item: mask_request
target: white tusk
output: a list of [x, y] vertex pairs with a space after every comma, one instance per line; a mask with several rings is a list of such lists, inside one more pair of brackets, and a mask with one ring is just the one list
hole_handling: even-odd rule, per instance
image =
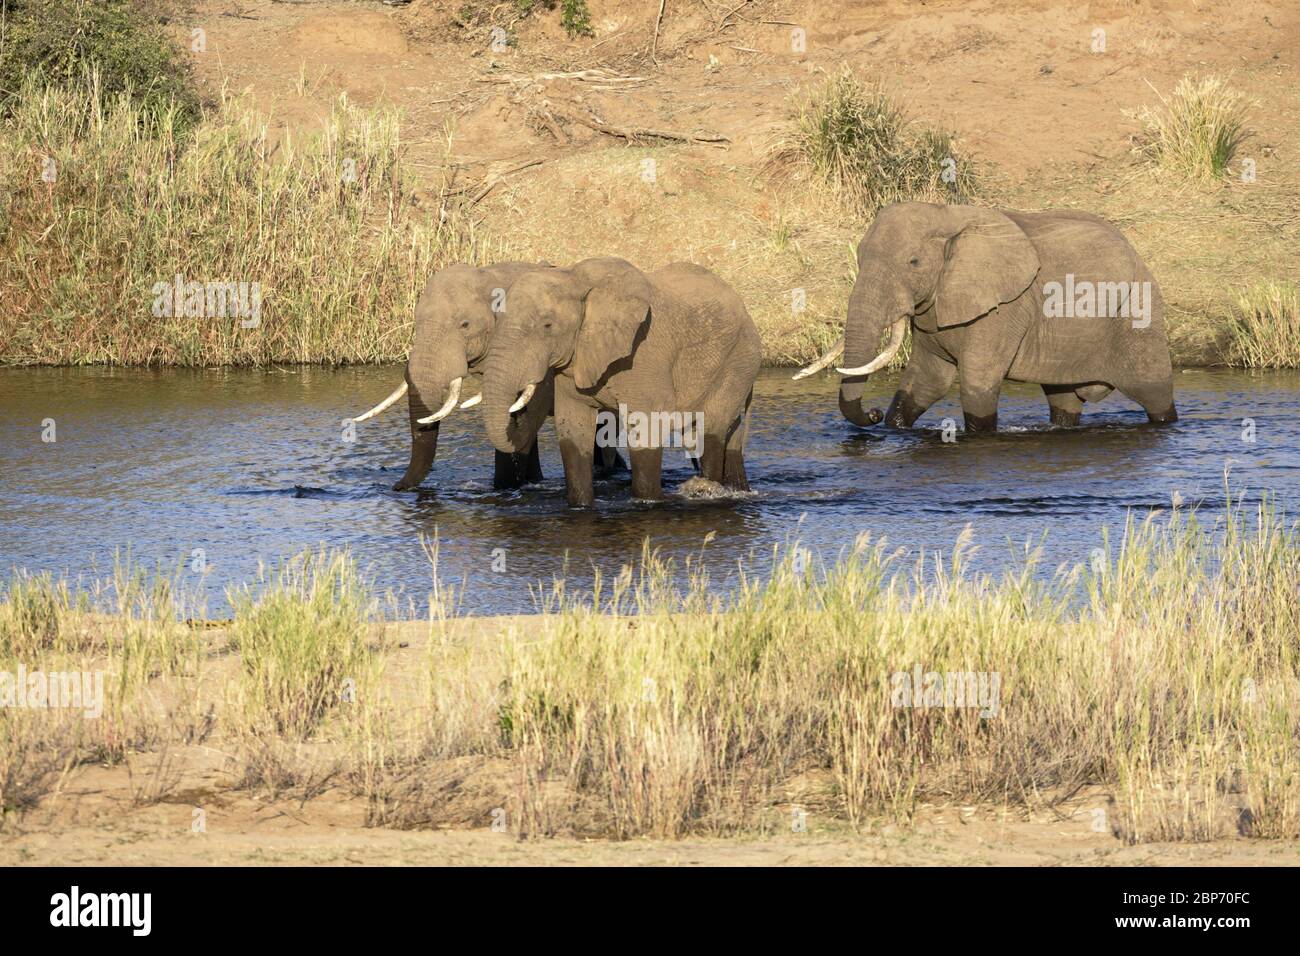
[[461, 403], [460, 408], [462, 410], [471, 408], [479, 404], [482, 400], [482, 394], [481, 392]]
[[528, 384], [518, 398], [508, 411], [512, 414], [518, 412], [527, 406], [535, 391], [535, 384]]
[[363, 422], [378, 415], [384, 411], [405, 395], [408, 389], [408, 384], [404, 381], [401, 385], [380, 403], [365, 413], [350, 420], [357, 423]]
[[833, 363], [844, 350], [844, 338], [840, 337], [831, 347], [828, 351], [812, 364], [806, 367], [793, 376], [791, 380], [799, 380], [821, 371]]
[[428, 417], [416, 420], [420, 424], [425, 425], [439, 422], [453, 410], [458, 402], [462, 380], [458, 378], [451, 383], [449, 396], [440, 409]]
[[907, 319], [900, 319], [893, 327], [890, 341], [883, 352], [872, 361], [866, 365], [855, 368], [837, 368], [836, 371], [842, 375], [849, 376], [854, 376], [870, 374], [888, 365], [902, 346]]

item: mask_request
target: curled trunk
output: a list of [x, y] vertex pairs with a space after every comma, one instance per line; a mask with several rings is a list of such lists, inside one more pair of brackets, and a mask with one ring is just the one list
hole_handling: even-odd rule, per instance
[[[840, 367], [847, 369], [860, 368], [870, 364], [880, 353], [880, 344], [884, 331], [910, 314], [911, 305], [910, 296], [890, 278], [881, 275], [861, 273], [851, 293], [846, 318], [843, 354]], [[862, 400], [869, 374], [843, 376], [839, 390], [839, 406], [843, 416], [856, 425], [865, 427], [878, 423], [883, 417], [877, 409], [863, 409]]]

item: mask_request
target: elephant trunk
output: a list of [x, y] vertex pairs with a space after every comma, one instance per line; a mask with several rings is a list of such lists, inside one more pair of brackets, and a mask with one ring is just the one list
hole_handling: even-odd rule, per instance
[[412, 490], [419, 486], [429, 472], [436, 457], [439, 425], [423, 426], [419, 424], [419, 419], [427, 417], [431, 412], [424, 398], [424, 394], [415, 383], [409, 364], [405, 375], [408, 383], [408, 410], [411, 438], [410, 458], [405, 474], [393, 487], [399, 491]]
[[465, 375], [468, 371], [463, 356], [456, 355], [449, 362], [447, 357], [434, 355], [418, 338], [413, 344], [411, 358], [406, 367], [408, 410], [411, 438], [410, 460], [405, 474], [394, 486], [394, 490], [413, 490], [426, 478], [435, 460], [440, 422], [422, 426], [419, 420], [427, 418], [442, 405], [450, 382]]
[[863, 394], [865, 390], [866, 376], [845, 377], [841, 382], [839, 393], [839, 405], [842, 415], [850, 422], [861, 427], [867, 427], [878, 423], [884, 417], [878, 409], [865, 410], [862, 405]]
[[[535, 432], [527, 425], [535, 416], [532, 409], [524, 409], [515, 414], [510, 410], [529, 386], [536, 386], [547, 378], [549, 367], [544, 358], [535, 355], [536, 349], [531, 349], [519, 342], [518, 337], [506, 334], [493, 347], [484, 364], [482, 398], [483, 419], [488, 438], [499, 452], [517, 454], [528, 450]], [[535, 389], [530, 405], [539, 401], [539, 389]], [[548, 412], [548, 408], [540, 410], [543, 416]]]
[[[864, 427], [878, 423], [884, 417], [878, 409], [863, 409], [862, 401], [871, 368], [887, 355], [890, 359], [901, 343], [901, 335], [895, 334], [895, 340], [885, 352], [878, 355], [879, 343], [886, 328], [893, 326], [898, 334], [902, 329], [901, 322], [905, 320], [911, 309], [905, 291], [892, 289], [896, 284], [886, 277], [863, 273], [859, 276], [851, 293], [846, 318], [842, 369], [870, 369], [843, 376], [839, 391], [839, 405], [842, 415], [853, 424]], [[893, 290], [894, 294], [887, 294], [887, 290]]]

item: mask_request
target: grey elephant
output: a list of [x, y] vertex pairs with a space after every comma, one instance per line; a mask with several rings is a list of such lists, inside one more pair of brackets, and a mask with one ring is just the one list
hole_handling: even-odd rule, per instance
[[620, 434], [628, 445], [634, 498], [660, 498], [663, 448], [673, 430], [695, 451], [702, 477], [738, 490], [748, 488], [743, 455], [747, 413], [761, 360], [760, 337], [739, 296], [706, 268], [677, 262], [647, 275], [622, 259], [607, 257], [585, 260], [572, 267], [527, 273], [510, 288], [507, 313], [496, 331], [484, 367], [482, 410], [488, 437], [499, 452], [512, 454], [525, 448], [529, 430], [517, 420], [537, 401], [539, 386], [554, 372], [554, 410], [570, 505], [585, 506], [592, 503], [591, 460], [593, 440], [604, 449]]
[[[550, 263], [505, 262], [480, 268], [456, 263], [439, 270], [428, 280], [416, 306], [411, 350], [403, 383], [375, 407], [353, 420], [360, 423], [376, 416], [406, 396], [411, 436], [410, 460], [404, 476], [392, 487], [396, 490], [413, 490], [426, 478], [435, 459], [440, 423], [459, 406], [466, 409], [478, 403], [480, 395], [461, 401], [463, 379], [484, 359], [510, 287], [518, 278], [530, 272], [551, 269]], [[514, 488], [543, 479], [535, 440], [538, 431], [551, 410], [551, 383], [549, 378], [539, 384], [538, 401], [519, 420], [520, 432], [529, 436], [515, 452], [495, 452], [493, 483], [496, 489]], [[611, 459], [601, 464], [612, 469], [622, 462]]]
[[[1004, 379], [1042, 385], [1053, 425], [1076, 426], [1085, 402], [1097, 402], [1116, 389], [1140, 405], [1153, 423], [1175, 422], [1171, 365], [1160, 288], [1144, 262], [1115, 226], [1096, 216], [1078, 211], [1023, 212], [957, 205], [902, 203], [881, 209], [857, 249], [858, 275], [849, 300], [844, 338], [796, 379], [830, 366], [842, 350], [840, 410], [849, 421], [866, 427], [881, 420], [878, 410], [863, 410], [862, 397], [867, 376], [887, 365], [901, 347], [908, 322], [912, 329], [912, 352], [884, 421], [889, 427], [906, 428], [947, 392], [960, 371], [960, 397], [967, 433], [996, 431], [999, 392]], [[887, 331], [891, 338], [882, 352], [879, 345]]]

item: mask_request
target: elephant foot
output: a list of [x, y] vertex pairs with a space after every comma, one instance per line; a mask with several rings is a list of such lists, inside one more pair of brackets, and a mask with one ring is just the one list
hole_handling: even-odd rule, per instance
[[1149, 409], [1147, 412], [1150, 423], [1155, 424], [1170, 424], [1178, 421], [1178, 416], [1175, 407], [1171, 405], [1166, 411], [1159, 413], [1152, 413]]
[[596, 444], [593, 451], [593, 476], [598, 479], [606, 479], [618, 474], [628, 472], [628, 466], [616, 448], [603, 448]]
[[724, 460], [723, 485], [732, 490], [746, 492], [750, 490], [742, 454], [734, 451], [727, 451]]
[[997, 433], [997, 411], [987, 415], [979, 415], [968, 413], [964, 413], [965, 430], [968, 435]]
[[1050, 421], [1051, 425], [1061, 427], [1078, 427], [1081, 416], [1080, 412], [1075, 412], [1053, 406], [1050, 410]]
[[495, 452], [495, 462], [493, 486], [494, 490], [512, 490], [521, 487], [525, 484], [541, 481], [542, 475], [536, 445], [529, 452], [508, 454], [499, 451]]
[[884, 422], [887, 427], [901, 429], [910, 428], [926, 409], [915, 402], [911, 394], [900, 390], [895, 395], [887, 411], [884, 415]]

